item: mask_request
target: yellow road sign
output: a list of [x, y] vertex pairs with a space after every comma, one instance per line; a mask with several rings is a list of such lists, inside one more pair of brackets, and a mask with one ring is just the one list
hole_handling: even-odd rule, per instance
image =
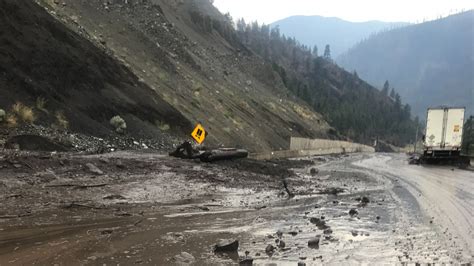
[[206, 132], [202, 125], [201, 124], [197, 124], [197, 125], [193, 131], [191, 135], [194, 139], [195, 140], [200, 144], [204, 141], [206, 136]]

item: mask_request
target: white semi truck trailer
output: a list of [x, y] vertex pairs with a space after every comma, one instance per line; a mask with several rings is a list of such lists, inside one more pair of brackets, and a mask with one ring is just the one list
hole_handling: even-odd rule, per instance
[[426, 131], [423, 137], [424, 149], [422, 161], [427, 163], [443, 161], [460, 162], [462, 161], [461, 154], [465, 108], [429, 108], [427, 112]]

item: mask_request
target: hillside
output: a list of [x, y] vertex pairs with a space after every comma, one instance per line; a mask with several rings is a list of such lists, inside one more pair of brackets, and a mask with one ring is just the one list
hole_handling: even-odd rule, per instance
[[403, 104], [398, 94], [389, 97], [358, 77], [357, 72], [350, 73], [334, 64], [330, 57], [320, 57], [310, 49], [291, 38], [282, 37], [277, 29], [271, 29], [265, 25], [259, 26], [256, 22], [246, 26], [244, 20], [238, 20], [237, 34], [244, 44], [272, 64], [274, 69], [278, 72], [289, 92], [296, 97], [305, 101], [316, 111], [323, 114], [332, 126], [348, 138], [361, 143], [372, 144], [375, 139], [385, 140], [393, 144], [402, 146], [413, 140], [417, 125], [416, 121], [411, 120], [411, 109], [409, 105]]
[[399, 92], [403, 99], [413, 107], [414, 113], [424, 118], [427, 107], [443, 105], [454, 106], [465, 106], [470, 114], [474, 114], [474, 49], [474, 11], [469, 11], [438, 20], [406, 27], [378, 34], [360, 43], [336, 60], [339, 64], [350, 71], [356, 70], [360, 77], [381, 87], [386, 79]]
[[396, 27], [407, 25], [409, 23], [397, 22], [392, 23], [390, 22], [372, 21], [362, 22], [351, 22], [336, 18], [317, 16], [294, 16], [271, 23], [271, 27], [279, 27], [281, 33], [289, 37], [295, 37], [299, 42], [312, 48], [317, 45], [320, 54], [322, 54], [326, 45], [329, 44], [331, 48], [332, 56], [336, 57], [346, 51], [358, 42], [374, 33]]
[[0, 103], [6, 109], [18, 100], [33, 106], [38, 98], [46, 99], [50, 111], [49, 118], [37, 119], [36, 123], [48, 124], [48, 119], [54, 119], [54, 110], [62, 110], [69, 121], [71, 130], [97, 135], [112, 134], [108, 120], [116, 114], [123, 116], [129, 126], [128, 134], [145, 133], [150, 138], [165, 133], [187, 137], [195, 123], [202, 122], [209, 132], [207, 144], [214, 146], [221, 145], [237, 145], [253, 150], [268, 150], [288, 148], [290, 136], [315, 137], [331, 137], [330, 128], [322, 116], [312, 111], [302, 100], [287, 98], [287, 91], [277, 73], [267, 64], [238, 43], [229, 43], [214, 26], [209, 29], [197, 26], [192, 20], [192, 14], [197, 11], [205, 13], [211, 22], [226, 19], [207, 1], [92, 1], [38, 1], [45, 9], [39, 7], [30, 0], [22, 4], [12, 0], [2, 0], [0, 32], [2, 32], [1, 44], [2, 70], [3, 74]]
[[86, 39], [72, 32], [48, 14], [44, 9], [30, 1], [25, 1], [1, 0], [0, 5], [0, 75], [0, 107], [8, 112], [13, 104], [19, 102], [26, 106], [35, 107], [34, 114], [37, 124], [46, 126], [57, 125], [58, 122], [68, 126], [69, 130], [102, 137], [111, 134], [112, 129], [108, 122], [114, 115], [120, 115], [127, 120], [129, 134], [139, 137], [160, 136], [164, 134], [154, 125], [156, 121], [170, 125], [170, 133], [182, 136], [181, 132], [192, 127], [191, 123], [173, 107], [165, 101], [128, 69]]

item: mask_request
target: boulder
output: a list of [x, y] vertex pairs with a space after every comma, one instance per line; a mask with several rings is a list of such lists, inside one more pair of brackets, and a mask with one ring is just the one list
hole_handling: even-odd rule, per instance
[[308, 242], [308, 247], [315, 249], [319, 249], [320, 237], [318, 236], [314, 238], [311, 238]]
[[239, 262], [239, 265], [245, 266], [249, 266], [253, 265], [253, 258], [249, 257], [244, 257], [246, 258], [241, 258]]
[[270, 256], [274, 254], [272, 253], [274, 253], [276, 249], [273, 245], [269, 244], [266, 248], [265, 250], [266, 254]]
[[358, 214], [358, 211], [355, 209], [350, 209], [349, 214], [350, 216], [354, 216]]
[[91, 163], [87, 163], [86, 166], [89, 172], [90, 172], [96, 175], [103, 175], [104, 173], [103, 171], [98, 168], [98, 167]]
[[238, 249], [239, 245], [239, 241], [234, 239], [230, 240], [222, 240], [218, 243], [215, 245], [214, 250], [216, 252], [236, 252]]

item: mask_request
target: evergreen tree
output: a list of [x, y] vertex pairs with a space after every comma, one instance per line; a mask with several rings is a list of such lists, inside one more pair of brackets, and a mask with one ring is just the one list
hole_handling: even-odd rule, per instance
[[237, 25], [237, 31], [240, 32], [244, 32], [246, 27], [246, 24], [244, 19], [242, 18], [238, 20]]
[[330, 45], [328, 43], [325, 47], [324, 54], [324, 58], [327, 59], [331, 59]]
[[312, 51], [312, 53], [314, 57], [318, 57], [318, 49], [317, 45], [314, 45], [314, 47]]
[[390, 93], [390, 97], [393, 99], [395, 99], [396, 93], [395, 94], [395, 90], [396, 89], [392, 88]]
[[389, 84], [388, 80], [386, 80], [383, 86], [382, 92], [384, 96], [388, 96], [389, 88]]
[[356, 79], [360, 79], [359, 78], [357, 71], [354, 70], [353, 75]]

